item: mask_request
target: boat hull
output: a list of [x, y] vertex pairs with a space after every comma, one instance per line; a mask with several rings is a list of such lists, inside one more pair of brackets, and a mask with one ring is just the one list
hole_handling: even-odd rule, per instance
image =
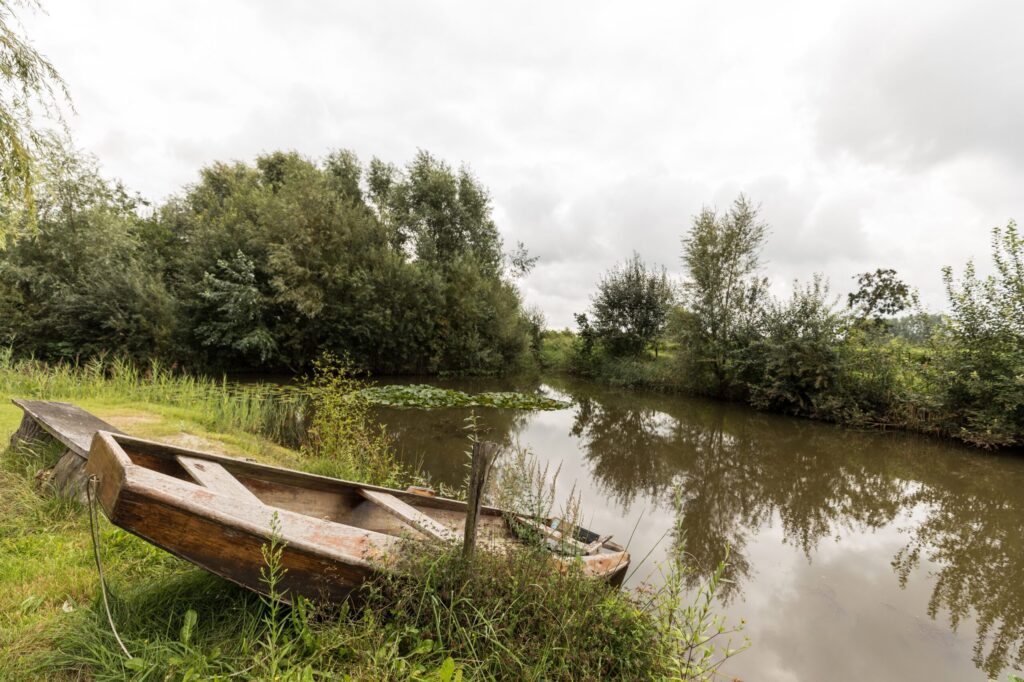
[[[431, 539], [412, 526], [385, 514], [367, 498], [384, 496], [400, 508], [418, 506], [407, 513], [433, 516], [430, 523], [448, 523], [449, 538], [459, 532], [458, 518], [464, 523], [465, 504], [455, 500], [422, 497], [415, 494], [353, 483], [160, 444], [102, 431], [95, 435], [86, 467], [89, 477], [95, 477], [99, 503], [112, 523], [185, 560], [251, 590], [266, 594], [264, 549], [275, 537], [282, 547], [281, 566], [285, 570], [276, 589], [287, 602], [297, 594], [315, 600], [335, 601], [344, 598], [375, 573], [388, 570], [399, 552]], [[584, 557], [552, 557], [553, 570], [565, 570], [576, 563], [585, 573], [619, 586], [629, 565], [629, 554], [610, 542], [611, 550]], [[493, 508], [484, 508], [480, 526], [506, 543], [515, 541], [505, 514]], [[209, 487], [194, 479], [194, 475], [205, 471]]]

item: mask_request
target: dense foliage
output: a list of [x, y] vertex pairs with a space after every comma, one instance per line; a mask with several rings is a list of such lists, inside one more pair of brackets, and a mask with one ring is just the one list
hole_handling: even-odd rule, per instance
[[819, 275], [806, 284], [796, 283], [790, 299], [776, 300], [769, 295], [758, 257], [768, 233], [754, 206], [741, 196], [723, 216], [707, 209], [697, 216], [684, 244], [685, 283], [682, 305], [674, 310], [665, 337], [669, 358], [659, 362], [649, 357], [622, 357], [582, 315], [578, 317], [579, 329], [574, 339], [549, 333], [541, 362], [627, 386], [649, 386], [745, 401], [758, 408], [844, 423], [902, 427], [951, 436], [982, 447], [1024, 446], [1024, 240], [1015, 223], [993, 231], [994, 275], [981, 279], [970, 262], [959, 281], [948, 267], [944, 272], [949, 299], [948, 315], [932, 315], [919, 311], [916, 292], [891, 269], [883, 268], [857, 276], [857, 288], [842, 307]]
[[514, 257], [505, 258], [487, 192], [467, 169], [455, 170], [423, 151], [403, 169], [374, 159], [366, 168], [349, 152], [334, 152], [320, 164], [290, 152], [259, 156], [255, 164], [217, 163], [203, 170], [198, 182], [151, 212], [119, 185], [102, 179], [91, 160], [63, 150], [52, 153], [37, 188], [39, 228], [0, 254], [0, 341], [12, 344], [19, 354], [51, 359], [93, 356], [104, 351], [139, 358], [154, 356], [194, 366], [224, 369], [303, 370], [325, 351], [348, 356], [356, 366], [379, 373], [493, 372], [514, 367], [525, 357], [533, 327], [524, 312], [514, 279], [533, 263], [521, 247]]
[[949, 322], [943, 329], [939, 338], [937, 365], [941, 373], [936, 383], [948, 429], [957, 429], [966, 440], [1000, 445], [1024, 444], [1024, 238], [1013, 221], [1004, 229], [994, 228], [992, 239], [992, 253], [996, 273], [984, 279], [978, 278], [973, 263], [968, 263], [959, 283], [949, 267], [943, 271], [951, 307]]

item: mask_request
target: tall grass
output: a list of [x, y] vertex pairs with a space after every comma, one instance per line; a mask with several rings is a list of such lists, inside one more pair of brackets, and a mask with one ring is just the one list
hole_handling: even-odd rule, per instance
[[120, 357], [97, 357], [80, 364], [68, 363], [51, 364], [29, 359], [16, 359], [10, 348], [0, 348], [0, 393], [15, 397], [73, 401], [88, 400], [152, 404], [188, 408], [206, 428], [223, 431], [239, 430], [267, 437], [283, 445], [297, 446], [305, 439], [310, 394], [302, 388], [267, 384], [243, 384], [187, 374], [154, 360], [144, 367]]

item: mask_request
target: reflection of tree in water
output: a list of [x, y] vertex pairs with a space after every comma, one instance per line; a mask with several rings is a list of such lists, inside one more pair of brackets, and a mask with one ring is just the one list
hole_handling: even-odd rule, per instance
[[973, 613], [978, 624], [973, 659], [977, 666], [994, 678], [1009, 664], [1024, 666], [1024, 506], [1021, 499], [1020, 479], [1003, 476], [1004, 467], [997, 465], [988, 468], [976, 467], [969, 478], [963, 478], [957, 488], [925, 485], [911, 497], [910, 503], [926, 505], [928, 515], [915, 529], [910, 542], [892, 560], [902, 587], [906, 584], [910, 575], [919, 566], [922, 554], [935, 565], [935, 584], [928, 608], [929, 615], [934, 618], [944, 609], [954, 630]]
[[667, 508], [677, 486], [683, 491], [682, 521], [689, 550], [701, 571], [692, 578], [700, 581], [722, 558], [726, 544], [732, 546], [733, 597], [752, 569], [743, 553], [748, 539], [778, 516], [787, 542], [800, 547], [809, 558], [822, 537], [842, 534], [844, 529], [871, 530], [892, 524], [901, 513], [919, 505], [926, 513], [924, 520], [910, 527], [911, 540], [892, 562], [904, 586], [923, 555], [934, 563], [935, 584], [928, 612], [933, 618], [946, 609], [953, 628], [973, 612], [978, 622], [974, 661], [993, 677], [1008, 664], [1024, 664], [1024, 501], [1019, 498], [1024, 476], [1019, 462], [952, 452], [946, 446], [910, 437], [853, 431], [757, 414], [711, 402], [622, 394], [581, 398], [572, 433], [581, 439], [595, 478], [622, 506], [629, 506], [638, 495], [651, 497]]
[[621, 505], [630, 505], [638, 493], [666, 502], [675, 488], [683, 490], [683, 520], [689, 552], [695, 556], [703, 573], [712, 570], [730, 545], [732, 590], [738, 590], [751, 569], [743, 551], [749, 535], [779, 516], [787, 540], [801, 547], [808, 556], [820, 538], [834, 533], [839, 526], [877, 528], [891, 521], [902, 506], [906, 488], [899, 479], [843, 457], [841, 431], [805, 429], [787, 420], [761, 418], [720, 404], [677, 400], [658, 405], [663, 410], [636, 402], [612, 404], [583, 399], [572, 433], [581, 438], [595, 477]]

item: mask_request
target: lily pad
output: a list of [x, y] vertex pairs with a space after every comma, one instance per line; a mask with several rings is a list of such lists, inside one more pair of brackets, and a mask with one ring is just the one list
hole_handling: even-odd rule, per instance
[[397, 385], [376, 386], [361, 390], [360, 394], [374, 404], [392, 407], [411, 407], [425, 409], [456, 407], [489, 407], [528, 410], [554, 410], [568, 407], [569, 403], [538, 394], [531, 394], [515, 392], [487, 392], [471, 395], [460, 391], [421, 384]]

